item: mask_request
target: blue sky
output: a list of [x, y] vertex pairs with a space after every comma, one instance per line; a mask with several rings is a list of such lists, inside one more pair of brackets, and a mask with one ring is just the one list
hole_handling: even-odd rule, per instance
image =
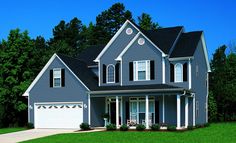
[[0, 39], [6, 39], [10, 29], [20, 28], [22, 30], [28, 30], [31, 37], [33, 38], [39, 35], [43, 36], [47, 39], [51, 37], [53, 27], [58, 24], [60, 20], [68, 21], [74, 17], [78, 17], [84, 24], [88, 24], [90, 21], [95, 22], [95, 18], [100, 12], [109, 8], [113, 4], [117, 2], [121, 2], [125, 4], [126, 9], [131, 11], [136, 21], [138, 16], [143, 12], [148, 13], [153, 17], [154, 20], [164, 27], [184, 25], [186, 31], [202, 30], [204, 31], [208, 49], [209, 57], [211, 57], [216, 48], [223, 44], [227, 45], [232, 41], [236, 42], [236, 0], [180, 0], [176, 1], [170, 0], [131, 0], [127, 1], [121, 0], [122, 1], [108, 0], [87, 0], [83, 1], [75, 0], [39, 0], [41, 1], [28, 0], [16, 1], [8, 0], [1, 3], [0, 14]]

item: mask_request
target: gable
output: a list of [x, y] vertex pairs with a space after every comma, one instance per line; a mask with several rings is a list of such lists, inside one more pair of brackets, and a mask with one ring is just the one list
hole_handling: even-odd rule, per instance
[[[88, 90], [90, 89], [77, 77], [74, 73], [64, 62], [57, 54], [54, 54], [43, 68], [33, 81], [22, 96], [29, 96], [29, 94], [30, 92], [37, 83], [48, 69], [52, 63], [56, 60], [60, 61], [62, 65], [64, 65], [66, 69], [68, 69], [77, 80], [79, 80], [80, 83]], [[49, 82], [49, 79], [48, 80]]]

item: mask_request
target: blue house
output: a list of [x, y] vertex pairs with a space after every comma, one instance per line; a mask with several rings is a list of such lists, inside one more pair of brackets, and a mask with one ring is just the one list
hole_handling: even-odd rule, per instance
[[22, 96], [27, 96], [28, 100], [28, 121], [34, 124], [35, 128], [79, 128], [79, 125], [83, 122], [89, 123], [92, 127], [101, 127], [105, 124], [102, 115], [108, 112], [109, 116], [107, 122], [114, 124], [118, 127], [123, 124], [135, 127], [138, 124], [144, 124], [148, 129], [152, 124], [169, 125], [174, 125], [179, 129], [185, 128], [199, 124], [203, 124], [208, 122], [208, 75], [210, 69], [203, 31], [185, 32], [182, 26], [166, 28], [161, 28], [157, 30], [143, 30], [134, 23], [127, 20], [123, 25], [106, 45], [102, 45], [92, 46], [86, 49], [76, 58], [69, 57], [65, 55], [58, 54], [54, 54]]

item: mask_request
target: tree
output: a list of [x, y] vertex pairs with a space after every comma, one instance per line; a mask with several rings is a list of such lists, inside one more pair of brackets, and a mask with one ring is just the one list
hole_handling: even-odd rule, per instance
[[32, 67], [37, 66], [33, 60], [34, 56], [32, 54], [33, 48], [34, 46], [33, 41], [28, 35], [27, 30], [21, 33], [19, 29], [11, 30], [7, 40], [3, 40], [1, 49], [0, 54], [0, 73], [1, 77], [0, 82], [0, 102], [1, 110], [8, 114], [4, 118], [4, 125], [8, 125], [14, 123], [23, 124], [22, 122], [26, 121], [26, 117], [27, 101], [22, 95], [32, 80], [35, 76], [35, 72], [32, 72]]
[[96, 17], [96, 25], [95, 32], [100, 36], [96, 37], [99, 38], [99, 44], [103, 44], [107, 43], [110, 39], [118, 30], [126, 20], [134, 21], [132, 17], [132, 13], [128, 10], [126, 10], [124, 5], [121, 3], [116, 3], [109, 8], [109, 9], [104, 11]]
[[209, 119], [210, 120], [208, 121], [213, 122], [217, 121], [217, 104], [214, 96], [212, 92], [213, 91], [210, 91], [208, 97], [208, 109], [209, 115], [208, 113]]
[[146, 13], [142, 13], [142, 15], [138, 17], [138, 24], [142, 29], [147, 30], [155, 30], [159, 28], [159, 24], [152, 21], [152, 19], [150, 15]]

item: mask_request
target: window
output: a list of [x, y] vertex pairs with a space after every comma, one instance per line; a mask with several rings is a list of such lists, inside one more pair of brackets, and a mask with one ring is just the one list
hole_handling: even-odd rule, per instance
[[175, 65], [175, 82], [183, 82], [183, 68], [182, 64], [178, 63], [176, 64]]
[[139, 46], [140, 45], [144, 45], [145, 43], [145, 42], [144, 38], [139, 38], [138, 41]]
[[199, 103], [200, 102], [196, 101], [196, 117], [199, 117]]
[[126, 34], [129, 35], [130, 35], [134, 32], [133, 31], [131, 28], [127, 28], [126, 30]]
[[53, 69], [53, 87], [61, 87], [61, 69]]
[[107, 83], [115, 83], [115, 69], [114, 65], [111, 64], [107, 66]]
[[148, 60], [144, 61], [134, 61], [133, 63], [134, 75], [133, 73], [134, 77], [134, 81], [137, 81], [150, 80], [150, 61]]

